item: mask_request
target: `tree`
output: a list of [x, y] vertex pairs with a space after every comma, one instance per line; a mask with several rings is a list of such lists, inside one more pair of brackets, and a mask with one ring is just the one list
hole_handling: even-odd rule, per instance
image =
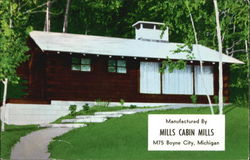
[[[203, 68], [203, 61], [202, 61], [199, 49], [199, 44], [197, 36], [196, 28], [194, 22], [193, 17], [191, 13], [191, 11], [189, 6], [189, 4], [190, 6], [189, 1], [185, 1], [185, 4], [187, 8], [189, 13], [190, 19], [192, 25], [193, 31], [196, 47], [195, 47], [197, 50], [199, 61], [201, 74], [202, 76], [202, 80], [204, 88], [205, 88], [206, 94], [209, 104], [211, 112], [211, 114], [214, 114], [214, 112], [210, 97], [207, 91], [208, 91], [208, 89], [205, 83]], [[194, 2], [193, 4], [195, 4]]]
[[69, 10], [70, 0], [67, 0], [67, 2], [65, 12], [64, 18], [63, 29], [63, 33], [67, 32], [68, 24], [68, 14]]
[[221, 32], [219, 16], [219, 12], [218, 7], [217, 0], [213, 0], [214, 4], [216, 21], [217, 39], [218, 39], [219, 57], [219, 114], [223, 114], [223, 73], [222, 56], [222, 45]]
[[122, 1], [118, 0], [87, 0], [79, 1], [75, 0], [77, 1], [71, 1], [69, 17], [71, 24], [75, 24], [73, 26], [69, 25], [68, 30], [71, 32], [83, 34], [100, 35], [106, 36], [110, 36], [114, 35], [117, 29], [119, 33], [119, 28], [116, 28], [116, 25], [121, 21], [117, 19], [117, 17]]
[[47, 0], [46, 7], [46, 13], [44, 27], [44, 31], [45, 31], [49, 32], [50, 30], [50, 14], [51, 0]]
[[26, 23], [28, 16], [24, 10], [27, 11], [25, 7], [31, 1], [27, 0], [21, 4], [16, 1], [0, 1], [0, 18], [1, 16], [0, 23], [0, 55], [1, 53], [0, 60], [0, 80], [4, 85], [4, 89], [2, 109], [3, 113], [2, 114], [2, 126], [1, 130], [4, 131], [5, 114], [6, 108], [6, 100], [7, 94], [8, 82], [13, 83], [18, 83], [20, 78], [16, 75], [16, 68], [22, 63], [27, 60], [28, 56], [24, 53], [29, 49], [26, 45], [26, 41], [27, 33], [32, 29], [28, 27], [27, 28]]

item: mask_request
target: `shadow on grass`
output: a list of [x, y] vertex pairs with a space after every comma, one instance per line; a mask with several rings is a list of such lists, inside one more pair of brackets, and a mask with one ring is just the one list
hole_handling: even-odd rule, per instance
[[230, 107], [225, 107], [224, 110], [224, 114], [226, 114], [235, 109], [236, 108], [238, 107], [228, 106]]
[[18, 127], [14, 126], [16, 127], [9, 127], [9, 125], [6, 129], [7, 132], [16, 131], [32, 130], [34, 130], [34, 128], [37, 129], [40, 127], [33, 125], [35, 126], [30, 126]]
[[[236, 108], [238, 107], [233, 106], [229, 105], [231, 106], [224, 106], [223, 111], [224, 114], [226, 114], [230, 112]], [[214, 114], [219, 114], [219, 107], [217, 106], [212, 107], [214, 108]]]
[[[5, 124], [5, 132], [9, 132], [20, 131], [30, 130], [39, 129], [39, 126], [37, 125], [11, 125]], [[2, 121], [0, 121], [0, 129], [2, 126]]]

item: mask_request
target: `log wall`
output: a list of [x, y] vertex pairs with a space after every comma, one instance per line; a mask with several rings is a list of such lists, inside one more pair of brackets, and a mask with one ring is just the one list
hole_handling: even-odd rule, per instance
[[[27, 66], [28, 71], [22, 72], [28, 80], [29, 89], [27, 98], [50, 100], [71, 100], [94, 101], [98, 99], [108, 101], [119, 101], [123, 99], [127, 102], [155, 102], [178, 103], [191, 103], [190, 95], [176, 95], [154, 94], [139, 94], [140, 65], [140, 61], [144, 59], [123, 58], [127, 61], [127, 74], [113, 73], [109, 73], [107, 69], [107, 62], [109, 58], [108, 56], [85, 55], [64, 53], [57, 54], [57, 52], [43, 52], [33, 45], [32, 49], [30, 51], [31, 56]], [[86, 57], [91, 58], [92, 72], [72, 71], [71, 68], [71, 60], [72, 56], [79, 57]], [[224, 95], [228, 103], [229, 100], [229, 66], [224, 64]], [[218, 95], [218, 64], [209, 63], [204, 65], [214, 65], [214, 91], [215, 95]], [[198, 96], [198, 103], [207, 103], [206, 96]], [[198, 65], [198, 63], [194, 61], [193, 65]], [[117, 57], [111, 57], [115, 59]], [[213, 97], [211, 97], [211, 98], [213, 102]]]

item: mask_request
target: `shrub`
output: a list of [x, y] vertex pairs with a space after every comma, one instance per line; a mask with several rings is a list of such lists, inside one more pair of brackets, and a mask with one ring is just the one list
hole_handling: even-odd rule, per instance
[[198, 99], [197, 95], [193, 95], [191, 96], [190, 97], [190, 98], [193, 104], [196, 104]]
[[249, 103], [248, 99], [246, 95], [242, 96], [237, 96], [234, 101], [234, 104], [239, 107], [248, 107], [248, 103]]
[[108, 101], [103, 101], [100, 99], [96, 99], [96, 106], [99, 106], [108, 107], [110, 102]]
[[216, 94], [214, 97], [213, 95], [214, 103], [217, 104], [218, 104], [219, 100], [219, 98]]
[[95, 101], [97, 106], [100, 106], [101, 100], [102, 99], [96, 99]]
[[[216, 94], [214, 97], [213, 95], [214, 103], [217, 104], [219, 103], [219, 98]], [[226, 97], [223, 97], [223, 103], [227, 102], [226, 101]]]
[[77, 107], [76, 105], [70, 105], [69, 109], [70, 113], [71, 116], [75, 116], [76, 115], [76, 111]]
[[86, 104], [82, 106], [82, 107], [84, 111], [88, 111], [90, 108], [88, 103], [86, 103]]
[[109, 107], [110, 102], [108, 101], [106, 102], [102, 102], [105, 104], [102, 106], [106, 107]]
[[123, 106], [125, 102], [123, 99], [120, 99], [120, 103], [122, 107]]
[[130, 105], [130, 108], [136, 108], [138, 106], [134, 105]]

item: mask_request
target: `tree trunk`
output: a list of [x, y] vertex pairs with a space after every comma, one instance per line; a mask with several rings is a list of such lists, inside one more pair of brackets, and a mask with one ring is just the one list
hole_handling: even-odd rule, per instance
[[10, 13], [9, 26], [11, 29], [13, 27], [12, 14], [12, 6], [10, 4]]
[[50, 11], [51, 1], [49, 0], [47, 0], [46, 16], [45, 18], [44, 31], [45, 31], [49, 32], [50, 30]]
[[4, 86], [3, 102], [2, 103], [2, 115], [1, 113], [2, 117], [2, 118], [1, 122], [2, 120], [1, 129], [2, 133], [5, 129], [5, 123], [4, 125], [5, 120], [6, 106], [7, 93], [8, 79], [6, 78], [2, 81], [4, 85]]
[[199, 45], [198, 41], [197, 34], [193, 19], [191, 12], [188, 5], [186, 4], [188, 9], [191, 22], [194, 34], [195, 41], [197, 48], [197, 52], [199, 56], [200, 71], [201, 71], [202, 78], [202, 82], [206, 92], [206, 96], [208, 100], [210, 108], [211, 114], [214, 114], [214, 112], [210, 97], [207, 92], [208, 90], [205, 83], [203, 68], [203, 62], [201, 58], [201, 56], [199, 50]]
[[214, 4], [215, 11], [216, 23], [217, 37], [218, 41], [219, 55], [219, 114], [223, 114], [223, 73], [222, 56], [222, 48], [221, 31], [219, 17], [219, 12], [217, 2], [217, 0], [213, 0]]
[[[4, 85], [3, 99], [2, 106], [1, 117], [2, 115], [1, 120], [1, 131], [4, 132], [5, 130], [6, 110], [6, 106], [7, 92], [8, 82], [8, 78], [4, 78], [6, 79], [2, 80], [2, 82]], [[11, 14], [9, 21], [9, 28], [12, 28], [13, 27], [12, 14], [12, 7], [10, 4], [10, 16]]]
[[63, 33], [67, 32], [68, 24], [68, 14], [69, 10], [70, 0], [67, 0], [67, 3], [65, 13], [64, 20], [63, 29]]
[[[248, 100], [250, 100], [250, 55], [248, 47], [249, 43], [248, 45], [249, 41], [250, 38], [248, 36], [248, 40], [245, 40], [245, 46], [246, 52], [247, 56], [246, 54], [248, 60], [247, 63], [248, 69], [248, 73], [247, 77], [248, 81]], [[250, 102], [248, 102], [249, 107], [248, 105], [249, 109], [250, 107]], [[249, 120], [250, 122], [250, 119]]]

